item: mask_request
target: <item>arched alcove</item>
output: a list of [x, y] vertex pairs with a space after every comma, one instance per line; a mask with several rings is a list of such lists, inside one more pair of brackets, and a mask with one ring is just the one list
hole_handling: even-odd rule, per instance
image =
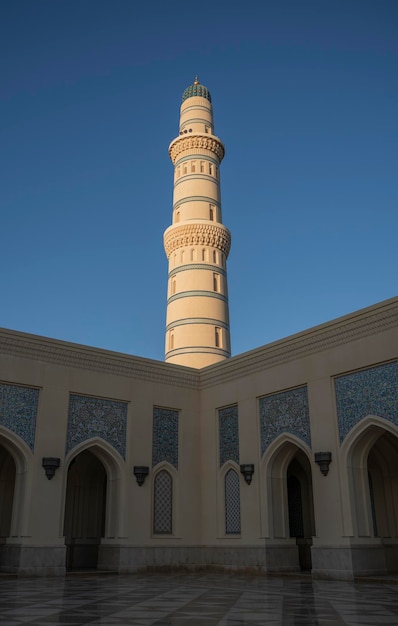
[[[273, 442], [265, 454], [262, 465], [262, 471], [265, 481], [265, 500], [263, 505], [264, 517], [266, 521], [265, 535], [269, 546], [276, 544], [281, 552], [281, 558], [284, 562], [284, 567], [288, 569], [298, 563], [301, 570], [311, 570], [311, 552], [312, 538], [315, 532], [312, 481], [312, 476], [309, 453], [305, 444], [293, 436], [284, 433]], [[290, 551], [295, 553], [295, 558]]]
[[72, 459], [69, 465], [66, 491], [64, 525], [65, 543], [67, 547], [66, 565], [68, 569], [92, 569], [97, 567], [99, 546], [105, 534], [106, 506], [107, 480], [107, 474], [104, 466], [100, 459], [90, 450], [84, 450]]
[[[365, 569], [392, 572], [398, 572], [398, 437], [395, 427], [376, 417], [368, 417], [356, 427], [346, 445], [347, 470], [353, 527], [354, 539], [357, 543], [369, 544], [368, 554], [364, 556], [366, 562]], [[378, 556], [376, 559], [376, 550], [378, 546]]]
[[32, 453], [24, 441], [10, 431], [5, 428], [0, 427], [0, 481], [2, 481], [2, 503], [3, 511], [0, 516], [4, 515], [2, 524], [3, 530], [9, 525], [8, 532], [8, 536], [16, 537], [28, 535], [29, 531], [28, 526], [28, 516], [26, 515], [27, 497], [29, 494], [30, 475], [28, 480], [28, 468], [32, 460]]
[[289, 464], [287, 471], [287, 485], [289, 528], [290, 537], [294, 537], [298, 547], [300, 570], [311, 570], [312, 565], [311, 560], [311, 553], [312, 537], [315, 533], [312, 488], [311, 468], [307, 456], [300, 450], [298, 450]]
[[6, 540], [10, 535], [13, 507], [16, 472], [16, 465], [12, 456], [8, 450], [0, 443], [0, 545], [4, 544]]

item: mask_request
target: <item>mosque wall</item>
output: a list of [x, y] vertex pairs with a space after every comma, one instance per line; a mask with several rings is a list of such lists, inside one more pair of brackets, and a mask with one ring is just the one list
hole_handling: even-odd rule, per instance
[[[198, 543], [197, 519], [199, 514], [198, 483], [198, 385], [196, 372], [165, 364], [8, 331], [2, 331], [0, 367], [1, 393], [0, 427], [1, 445], [19, 465], [16, 469], [12, 523], [1, 539], [2, 569], [19, 571], [24, 574], [61, 573], [65, 571], [65, 556], [64, 517], [68, 477], [78, 455], [85, 451], [91, 452], [105, 469], [107, 502], [101, 540], [102, 547], [131, 543], [142, 546], [157, 541], [153, 538], [152, 481], [158, 467], [162, 466], [178, 477], [178, 502], [189, 502], [189, 506], [174, 507], [173, 527], [178, 529], [178, 544]], [[47, 479], [42, 463], [47, 458], [59, 460], [59, 466], [51, 480]], [[138, 486], [133, 466], [148, 466], [149, 475], [142, 486]], [[80, 491], [89, 493], [91, 488], [81, 477], [76, 478], [75, 499]], [[95, 529], [86, 529], [81, 543], [96, 542]], [[87, 515], [93, 501], [81, 506], [73, 515], [80, 517]], [[170, 423], [169, 415], [176, 416], [177, 439]], [[81, 534], [81, 520], [76, 522], [76, 544]], [[81, 472], [95, 472], [87, 460]], [[156, 438], [153, 437], [155, 419], [158, 415]], [[184, 466], [185, 472], [179, 472], [179, 466]]]
[[[125, 355], [5, 330], [0, 331], [0, 570], [26, 575], [63, 575], [66, 569], [93, 568], [123, 571], [176, 567], [215, 567], [263, 571], [296, 571], [309, 568], [314, 575], [341, 578], [398, 571], [398, 299], [396, 298], [200, 370]], [[134, 472], [144, 467], [148, 473], [140, 487]], [[242, 474], [241, 465], [254, 466], [251, 481]], [[320, 466], [314, 456], [319, 453], [328, 453]]]
[[[204, 511], [203, 544], [214, 545], [214, 527], [218, 529], [218, 546], [225, 546], [221, 559], [231, 567], [239, 561], [243, 543], [247, 552], [242, 558], [248, 565], [264, 567], [268, 570], [293, 570], [299, 567], [299, 539], [291, 537], [286, 476], [295, 463], [303, 489], [307, 483], [307, 528], [299, 532], [307, 542], [302, 551], [312, 552], [312, 574], [345, 578], [357, 573], [380, 573], [386, 571], [386, 559], [398, 566], [396, 555], [397, 532], [391, 527], [385, 533], [373, 532], [371, 502], [366, 502], [367, 510], [356, 511], [355, 493], [360, 481], [355, 477], [356, 463], [362, 463], [362, 473], [367, 473], [365, 452], [355, 463], [350, 459], [353, 443], [362, 438], [369, 444], [361, 444], [369, 454], [370, 444], [387, 432], [393, 433], [394, 463], [398, 461], [396, 439], [398, 422], [397, 299], [370, 308], [236, 357], [227, 362], [206, 368], [201, 375], [203, 440], [212, 453], [202, 460], [207, 496], [202, 502]], [[230, 465], [239, 473], [239, 464], [254, 464], [254, 472], [250, 486], [240, 479], [240, 533], [228, 533], [226, 526], [224, 475]], [[232, 421], [227, 436], [220, 441], [219, 412], [233, 406], [238, 419]], [[315, 453], [329, 452], [332, 459], [325, 477], [315, 461]], [[362, 477], [363, 500], [368, 489], [367, 477]], [[393, 463], [383, 474], [394, 474], [397, 468]], [[366, 516], [367, 528], [358, 528], [358, 521], [363, 525]], [[398, 509], [390, 513], [396, 522]], [[236, 438], [239, 448], [231, 444]], [[395, 555], [391, 560], [386, 551]]]
[[178, 134], [168, 148], [175, 172], [172, 223], [163, 234], [169, 266], [165, 353], [166, 363], [0, 329], [0, 571], [29, 575], [63, 575], [68, 570], [101, 570], [127, 572], [161, 568], [221, 568], [257, 571], [311, 571], [314, 576], [348, 578], [398, 572], [398, 297], [235, 357], [231, 358], [226, 264], [232, 237], [221, 221], [220, 168], [225, 148], [214, 132], [210, 92], [196, 79], [183, 93]]

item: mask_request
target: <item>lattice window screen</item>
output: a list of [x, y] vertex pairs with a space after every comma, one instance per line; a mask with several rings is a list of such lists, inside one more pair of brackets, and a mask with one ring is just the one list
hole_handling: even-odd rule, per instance
[[241, 530], [240, 513], [240, 488], [239, 477], [236, 471], [229, 469], [225, 476], [225, 530], [226, 534], [240, 534]]
[[153, 532], [156, 534], [172, 534], [172, 510], [173, 504], [172, 500], [173, 496], [172, 481], [172, 477], [166, 470], [162, 470], [156, 475], [154, 487], [154, 513]]

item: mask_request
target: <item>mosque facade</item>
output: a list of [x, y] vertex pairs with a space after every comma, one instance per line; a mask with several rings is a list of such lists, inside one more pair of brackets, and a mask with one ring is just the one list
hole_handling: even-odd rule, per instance
[[398, 572], [398, 297], [231, 358], [226, 265], [231, 237], [221, 218], [220, 167], [225, 148], [214, 132], [211, 95], [197, 80], [184, 91], [178, 137], [170, 144], [169, 153], [174, 166], [173, 224], [165, 231], [164, 243], [169, 265], [165, 363], [0, 328], [0, 571], [26, 576], [64, 575], [69, 570], [97, 570], [123, 573], [177, 568], [190, 570], [208, 568], [257, 572], [311, 572], [315, 577], [349, 579]]

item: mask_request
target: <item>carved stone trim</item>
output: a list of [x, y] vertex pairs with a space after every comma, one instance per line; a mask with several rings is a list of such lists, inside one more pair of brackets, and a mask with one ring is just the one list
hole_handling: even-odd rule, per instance
[[77, 368], [136, 379], [169, 384], [194, 389], [199, 387], [199, 370], [195, 371], [190, 368], [186, 369], [180, 366], [104, 350], [23, 333], [0, 329], [0, 354], [68, 367]]
[[[202, 389], [233, 380], [261, 371], [320, 352], [385, 331], [398, 328], [398, 297], [387, 301], [308, 330], [253, 350], [244, 354], [214, 365], [201, 371], [201, 385]], [[395, 350], [391, 358], [396, 358], [397, 354]]]
[[[254, 350], [210, 366], [201, 370], [196, 370], [182, 366], [118, 353], [4, 329], [0, 329], [0, 353], [7, 355], [68, 367], [73, 367], [155, 382], [169, 383], [177, 386], [195, 389], [206, 388], [276, 366], [306, 356], [328, 350], [343, 344], [393, 329], [398, 329], [398, 297], [365, 309]], [[398, 357], [395, 349], [390, 359]]]
[[220, 163], [225, 156], [225, 148], [221, 141], [213, 135], [207, 135], [195, 134], [187, 137], [178, 137], [169, 145], [169, 154], [171, 159], [174, 164], [179, 154], [185, 151], [196, 149], [212, 151], [217, 157]]
[[217, 225], [209, 223], [186, 223], [188, 224], [174, 225], [168, 228], [164, 234], [164, 245], [167, 258], [177, 249], [185, 246], [196, 245], [207, 245], [221, 250], [227, 257], [229, 253], [231, 242], [231, 236], [229, 230], [222, 225]]

